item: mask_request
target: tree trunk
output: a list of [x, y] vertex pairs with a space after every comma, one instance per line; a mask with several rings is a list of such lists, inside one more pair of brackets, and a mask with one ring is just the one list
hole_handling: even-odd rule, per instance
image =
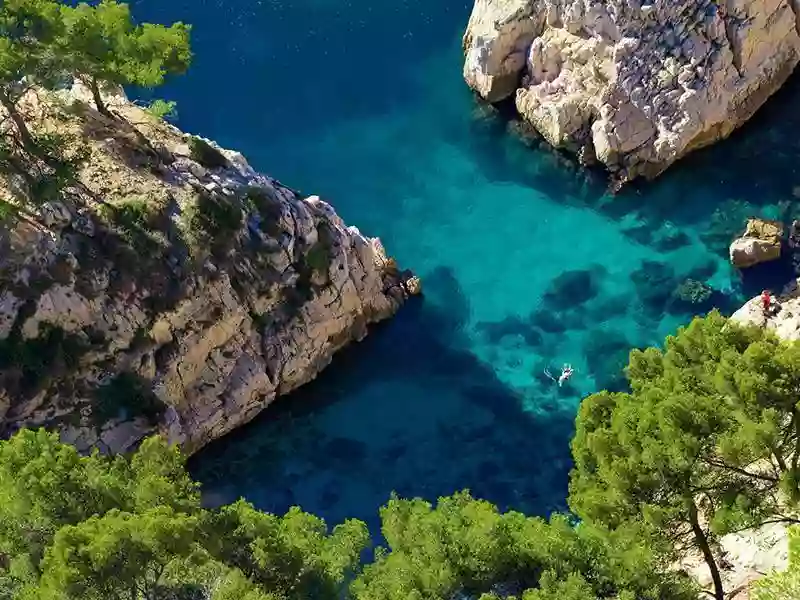
[[96, 78], [92, 78], [89, 84], [97, 110], [102, 114], [108, 117], [112, 117], [112, 115], [107, 107], [104, 102], [101, 95], [98, 82]]
[[788, 469], [788, 467], [781, 451], [776, 447], [772, 447], [771, 450], [781, 471], [785, 473]]
[[798, 474], [798, 468], [800, 465], [800, 412], [794, 407], [793, 412], [792, 423], [794, 431], [795, 441], [795, 445], [791, 462], [791, 473], [789, 479], [791, 483], [790, 495], [794, 501], [800, 496], [800, 489], [797, 488], [800, 484], [800, 474]]
[[5, 166], [13, 173], [23, 178], [30, 189], [32, 188], [36, 181], [34, 176], [30, 172], [30, 168], [15, 156], [11, 155], [6, 158]]
[[705, 561], [710, 571], [714, 586], [714, 596], [715, 600], [725, 600], [724, 591], [720, 573], [716, 562], [712, 552], [706, 535], [699, 523], [697, 506], [694, 499], [688, 499], [689, 509], [689, 516], [691, 527], [695, 537], [696, 542], [702, 553]]
[[0, 104], [8, 113], [14, 123], [23, 146], [27, 151], [34, 155], [38, 155], [38, 148], [26, 123], [17, 109], [16, 105], [5, 92], [0, 92]]

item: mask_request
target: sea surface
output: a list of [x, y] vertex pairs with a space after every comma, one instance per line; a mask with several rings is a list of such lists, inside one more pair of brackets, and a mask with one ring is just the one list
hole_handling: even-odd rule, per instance
[[[747, 127], [716, 148], [690, 156], [654, 184], [639, 184], [612, 198], [603, 174], [590, 173], [520, 133], [502, 114], [480, 107], [462, 81], [460, 39], [472, 4], [466, 0], [273, 0], [133, 0], [135, 15], [143, 20], [192, 22], [195, 60], [189, 73], [153, 93], [178, 102], [178, 126], [242, 151], [257, 168], [306, 193], [322, 195], [351, 224], [382, 239], [391, 255], [421, 276], [426, 296], [411, 301], [393, 321], [374, 328], [369, 338], [343, 352], [317, 381], [275, 403], [254, 422], [202, 451], [190, 464], [210, 504], [245, 497], [263, 509], [279, 512], [297, 504], [335, 524], [350, 516], [364, 519], [377, 532], [377, 510], [392, 493], [431, 499], [465, 488], [501, 506], [543, 515], [564, 508], [575, 412], [582, 397], [601, 388], [623, 389], [622, 369], [630, 348], [657, 344], [696, 314], [715, 306], [728, 313], [766, 285], [778, 286], [789, 278], [788, 264], [773, 265], [742, 278], [726, 262], [727, 245], [751, 214], [787, 220], [798, 216], [800, 145], [800, 81], [795, 79]], [[688, 277], [714, 288], [711, 300], [699, 306], [680, 302], [673, 293]], [[571, 383], [559, 389], [543, 372], [557, 373], [565, 362], [576, 368]]]

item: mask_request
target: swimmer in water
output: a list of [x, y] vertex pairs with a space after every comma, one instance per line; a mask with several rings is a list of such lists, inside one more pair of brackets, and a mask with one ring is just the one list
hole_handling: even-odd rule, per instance
[[557, 383], [560, 388], [563, 384], [565, 382], [573, 375], [574, 371], [570, 364], [565, 364], [562, 368], [561, 374], [557, 379], [551, 374], [547, 368], [544, 369], [544, 374], [552, 380]]
[[561, 374], [558, 379], [557, 382], [560, 388], [571, 376], [574, 372], [573, 368], [569, 364], [565, 364], [562, 369]]

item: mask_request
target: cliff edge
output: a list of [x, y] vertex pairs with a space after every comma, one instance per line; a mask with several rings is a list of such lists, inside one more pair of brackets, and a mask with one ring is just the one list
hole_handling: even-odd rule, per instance
[[90, 94], [79, 85], [53, 93], [31, 90], [20, 104], [38, 146], [58, 156], [58, 160], [33, 158], [20, 167], [18, 155], [0, 148], [0, 420], [6, 434], [24, 425], [57, 428], [68, 443], [115, 452], [130, 450], [147, 434], [160, 430], [192, 452], [253, 418], [276, 398], [315, 378], [342, 346], [366, 336], [368, 324], [391, 316], [407, 297], [406, 279], [376, 240], [345, 224], [330, 205], [314, 196], [306, 198], [251, 168], [241, 155], [182, 132], [116, 94], [106, 98], [113, 113], [103, 116], [92, 107]]
[[723, 139], [750, 118], [786, 80], [800, 60], [800, 0], [526, 0], [476, 0], [464, 39], [464, 77], [470, 86], [491, 103], [514, 95], [518, 113], [533, 125], [552, 145], [578, 153], [586, 162], [596, 159], [623, 180], [641, 176], [653, 177], [689, 152]]

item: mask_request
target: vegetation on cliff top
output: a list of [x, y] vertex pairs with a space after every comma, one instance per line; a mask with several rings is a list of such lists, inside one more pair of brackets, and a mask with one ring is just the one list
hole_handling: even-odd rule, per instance
[[577, 420], [577, 431], [572, 445], [575, 464], [570, 487], [570, 506], [580, 518], [614, 529], [632, 522], [642, 523], [661, 538], [666, 553], [678, 558], [688, 549], [700, 551], [712, 575], [716, 600], [724, 600], [726, 594], [719, 568], [720, 558], [717, 541], [724, 534], [772, 522], [798, 523], [795, 511], [800, 494], [800, 408], [800, 344], [782, 342], [763, 329], [737, 327], [715, 312], [668, 337], [664, 349], [633, 350], [627, 370], [631, 393], [599, 393], [584, 399]]
[[[122, 117], [111, 112], [100, 93], [108, 86], [132, 85], [153, 87], [161, 84], [167, 76], [184, 72], [191, 59], [189, 40], [190, 27], [180, 22], [170, 26], [134, 23], [127, 4], [109, 0], [89, 4], [75, 4], [54, 0], [10, 0], [0, 4], [0, 105], [11, 123], [0, 131], [0, 170], [24, 180], [27, 188], [26, 199], [38, 203], [55, 199], [66, 181], [74, 181], [78, 165], [88, 157], [79, 151], [70, 153], [68, 149], [81, 146], [58, 132], [43, 132], [31, 127], [29, 105], [23, 109], [20, 105], [32, 89], [51, 89], [74, 77], [82, 81], [91, 91], [97, 111], [113, 121], [122, 122]], [[165, 114], [174, 109], [174, 105], [161, 104], [153, 109]], [[14, 208], [4, 205], [4, 213], [14, 212]], [[142, 144], [148, 146], [148, 141], [140, 134]], [[136, 131], [129, 122], [127, 128]]]

